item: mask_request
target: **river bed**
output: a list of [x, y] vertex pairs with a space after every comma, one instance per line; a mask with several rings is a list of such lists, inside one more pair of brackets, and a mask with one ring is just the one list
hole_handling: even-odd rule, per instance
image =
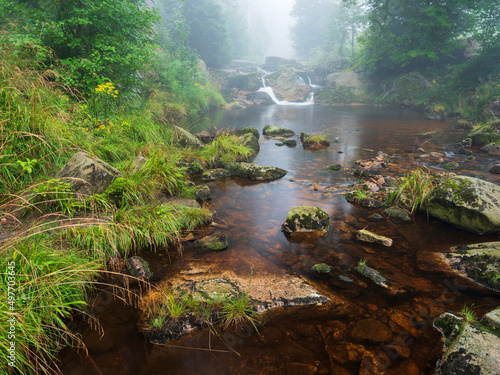
[[[213, 126], [219, 128], [253, 126], [261, 132], [266, 124], [285, 127], [295, 131], [327, 134], [333, 143], [329, 148], [317, 151], [304, 150], [298, 141], [298, 147], [277, 147], [276, 140], [260, 138], [261, 151], [253, 162], [257, 164], [279, 167], [290, 171], [282, 179], [267, 183], [253, 183], [237, 178], [225, 178], [208, 183], [213, 197], [210, 205], [216, 212], [216, 221], [229, 238], [229, 250], [216, 253], [201, 252], [187, 244], [182, 257], [174, 255], [172, 265], [160, 254], [149, 253], [147, 259], [161, 266], [165, 278], [182, 270], [188, 262], [211, 265], [215, 277], [218, 270], [230, 268], [241, 274], [284, 273], [302, 276], [331, 301], [320, 305], [284, 307], [265, 315], [265, 322], [256, 330], [246, 327], [240, 332], [225, 332], [219, 329], [199, 331], [164, 345], [149, 344], [137, 328], [137, 311], [118, 300], [96, 303], [105, 335], [100, 339], [86, 327], [82, 327], [89, 346], [89, 356], [71, 351], [63, 351], [61, 369], [67, 375], [118, 374], [370, 374], [432, 374], [435, 363], [442, 354], [442, 337], [432, 326], [432, 318], [447, 310], [459, 311], [464, 304], [478, 306], [475, 310], [479, 316], [500, 304], [500, 298], [457, 277], [436, 272], [426, 254], [447, 251], [454, 245], [498, 240], [498, 236], [478, 236], [419, 214], [410, 224], [388, 220], [374, 221], [370, 216], [382, 210], [364, 208], [348, 203], [342, 195], [357, 179], [350, 171], [356, 160], [374, 158], [380, 150], [391, 157], [391, 165], [381, 173], [396, 177], [424, 164], [439, 170], [440, 164], [415, 153], [419, 147], [428, 152], [449, 152], [450, 146], [464, 138], [466, 133], [455, 130], [451, 123], [426, 120], [423, 116], [412, 112], [372, 106], [344, 106], [338, 107], [274, 105], [214, 113], [188, 127], [192, 132]], [[330, 215], [331, 230], [327, 236], [315, 241], [300, 243], [290, 242], [279, 229], [289, 210], [298, 205], [317, 205]], [[362, 259], [408, 291], [404, 298], [395, 298], [368, 280], [356, 275], [352, 268]], [[464, 155], [449, 155], [448, 159], [459, 164], [458, 174], [475, 175], [498, 183], [497, 177], [486, 172], [495, 161], [473, 150], [477, 159], [468, 161]], [[352, 234], [364, 228], [394, 239], [394, 246], [386, 248], [359, 243]], [[309, 269], [316, 263], [327, 263], [335, 268], [335, 276], [315, 276]], [[370, 339], [360, 339], [356, 333], [364, 327], [372, 336], [392, 334], [386, 345]], [[330, 164], [341, 164], [345, 169], [336, 173], [326, 168]], [[354, 282], [341, 281], [339, 274], [352, 278]], [[369, 363], [377, 363], [379, 370], [371, 370]]]

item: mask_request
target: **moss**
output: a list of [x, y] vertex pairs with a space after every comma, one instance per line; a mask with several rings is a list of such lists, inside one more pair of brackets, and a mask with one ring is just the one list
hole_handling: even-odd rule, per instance
[[285, 127], [276, 126], [272, 126], [268, 124], [264, 126], [263, 133], [263, 134], [267, 136], [279, 136], [290, 137], [296, 134], [295, 133], [295, 132], [289, 129], [283, 128]]
[[329, 222], [329, 215], [321, 209], [317, 207], [307, 206], [299, 206], [291, 209], [288, 214], [286, 219], [282, 227], [283, 233], [288, 234], [298, 231], [327, 231], [330, 229]]
[[113, 182], [106, 190], [103, 194], [103, 197], [113, 203], [118, 207], [123, 207], [125, 197], [124, 196], [127, 191], [132, 191], [134, 188], [134, 183], [130, 179], [118, 177]]
[[383, 211], [388, 217], [391, 217], [396, 218], [402, 221], [411, 221], [411, 218], [408, 212], [404, 209], [397, 207], [390, 207], [392, 208], [388, 208]]
[[327, 167], [329, 170], [336, 171], [340, 171], [342, 168], [343, 167], [339, 164], [332, 164], [334, 165], [330, 165]]
[[321, 274], [327, 274], [331, 271], [331, 267], [328, 265], [324, 263], [318, 263], [320, 264], [315, 264], [315, 265], [311, 267], [311, 271]]

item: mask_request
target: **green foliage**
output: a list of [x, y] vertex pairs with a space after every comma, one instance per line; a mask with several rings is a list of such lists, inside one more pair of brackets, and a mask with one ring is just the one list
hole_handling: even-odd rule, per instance
[[393, 205], [401, 205], [407, 209], [412, 213], [422, 208], [425, 197], [438, 182], [428, 169], [424, 168], [418, 169], [411, 172], [404, 177], [400, 177], [397, 181], [398, 189], [389, 196], [389, 203]]
[[65, 73], [61, 76], [65, 84], [77, 87], [88, 95], [99, 84], [105, 83], [108, 79], [121, 85], [122, 90], [130, 92], [137, 84], [139, 77], [137, 73], [147, 64], [153, 49], [152, 37], [153, 33], [153, 25], [158, 21], [156, 13], [148, 8], [144, 0], [133, 1], [115, 0], [106, 1], [90, 0], [47, 0], [28, 5], [35, 21], [30, 32], [34, 35], [39, 35], [43, 44], [51, 47], [58, 59], [53, 69]]
[[74, 193], [70, 184], [57, 179], [52, 179], [37, 185], [32, 188], [33, 194], [29, 208], [31, 210], [35, 209], [44, 212], [60, 212], [71, 217], [74, 213], [75, 205]]
[[477, 315], [474, 311], [474, 306], [473, 304], [469, 306], [465, 304], [462, 307], [461, 311], [461, 315], [465, 318], [467, 323], [469, 323], [473, 322], [477, 319]]
[[[78, 252], [62, 250], [53, 243], [48, 236], [40, 234], [31, 237], [17, 238], [0, 247], [0, 267], [4, 270], [0, 276], [0, 312], [4, 318], [0, 322], [0, 330], [5, 333], [0, 338], [0, 372], [8, 373], [7, 364], [11, 361], [7, 358], [11, 340], [7, 334], [11, 329], [8, 317], [14, 320], [16, 351], [16, 367], [20, 374], [55, 374], [56, 353], [60, 346], [78, 343], [79, 339], [68, 329], [67, 322], [79, 311], [84, 310], [87, 291], [97, 274], [99, 264]], [[7, 286], [14, 279], [14, 294]], [[14, 305], [8, 303], [12, 301], [9, 297], [14, 297]]]
[[189, 29], [189, 44], [192, 50], [196, 51], [204, 62], [210, 67], [214, 68], [223, 67], [231, 61], [232, 57], [232, 50], [228, 35], [227, 25], [221, 8], [219, 4], [212, 0], [190, 0], [183, 3], [183, 15], [186, 23]]
[[206, 165], [215, 166], [219, 164], [226, 165], [238, 161], [246, 161], [252, 156], [252, 152], [250, 148], [240, 143], [238, 136], [223, 132], [217, 136], [217, 138], [205, 147], [201, 152], [202, 165]]

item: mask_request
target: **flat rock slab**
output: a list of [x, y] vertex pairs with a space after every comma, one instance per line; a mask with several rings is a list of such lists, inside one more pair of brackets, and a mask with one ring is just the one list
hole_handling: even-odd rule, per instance
[[359, 240], [365, 242], [379, 244], [383, 246], [389, 247], [392, 246], [393, 240], [387, 237], [381, 236], [366, 230], [361, 230], [357, 232], [356, 238]]
[[498, 276], [500, 273], [500, 242], [488, 242], [468, 245], [462, 245], [451, 248], [451, 253], [441, 254], [441, 258], [452, 267], [456, 271], [480, 285], [500, 292], [500, 280]]

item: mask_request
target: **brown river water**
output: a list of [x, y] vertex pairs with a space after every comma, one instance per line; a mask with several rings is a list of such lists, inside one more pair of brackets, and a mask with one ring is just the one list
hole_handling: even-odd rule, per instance
[[[66, 375], [177, 374], [406, 374], [411, 375], [430, 374], [442, 353], [442, 337], [432, 326], [433, 318], [445, 311], [459, 311], [464, 304], [478, 306], [475, 310], [478, 316], [500, 304], [499, 295], [476, 287], [462, 278], [437, 272], [431, 259], [422, 255], [446, 251], [458, 244], [498, 240], [498, 236], [478, 236], [422, 215], [407, 223], [384, 220], [377, 222], [370, 218], [373, 213], [380, 213], [382, 209], [367, 209], [348, 203], [342, 195], [357, 179], [347, 170], [334, 172], [325, 168], [332, 163], [351, 168], [356, 160], [374, 157], [379, 150], [389, 155], [393, 163], [381, 173], [397, 177], [424, 163], [439, 171], [439, 164], [413, 154], [419, 146], [428, 151], [445, 152], [467, 134], [456, 130], [450, 123], [427, 120], [421, 115], [406, 111], [365, 106], [327, 107], [315, 106], [274, 106], [218, 112], [197, 123], [191, 128], [255, 126], [259, 131], [267, 124], [290, 128], [299, 135], [301, 131], [328, 134], [332, 141], [338, 137], [338, 141], [322, 151], [304, 150], [298, 141], [298, 147], [276, 147], [276, 140], [260, 138], [261, 150], [254, 163], [284, 168], [290, 172], [282, 179], [267, 183], [256, 183], [230, 178], [208, 182], [213, 198], [210, 205], [216, 212], [216, 223], [222, 223], [229, 238], [229, 250], [217, 253], [203, 253], [187, 245], [182, 256], [173, 256], [171, 265], [165, 255], [151, 252], [143, 255], [166, 277], [181, 270], [186, 261], [205, 263], [229, 265], [242, 273], [279, 271], [302, 276], [331, 301], [320, 305], [280, 307], [266, 314], [257, 334], [251, 327], [243, 327], [237, 332], [204, 329], [162, 345], [149, 344], [139, 330], [137, 310], [104, 293], [98, 294], [95, 308], [105, 333], [102, 338], [83, 323], [80, 327], [90, 354], [68, 350], [62, 351], [60, 368]], [[300, 205], [319, 206], [330, 215], [331, 230], [327, 236], [312, 242], [292, 243], [279, 230], [290, 208]], [[410, 291], [405, 297], [395, 298], [369, 280], [358, 275], [352, 269], [362, 259], [392, 281]], [[477, 152], [474, 162], [461, 155], [449, 155], [448, 160], [458, 162], [460, 167], [456, 173], [480, 176], [498, 184], [497, 177], [486, 172], [495, 161]], [[394, 239], [394, 245], [390, 249], [358, 243], [353, 234], [364, 228]], [[316, 263], [326, 263], [334, 267], [334, 276], [314, 276], [309, 269]], [[360, 327], [380, 337], [389, 334], [390, 340], [361, 340], [352, 333]], [[353, 282], [341, 281], [339, 274], [349, 277]], [[433, 131], [431, 138], [415, 136]], [[349, 308], [339, 308], [338, 300]]]

